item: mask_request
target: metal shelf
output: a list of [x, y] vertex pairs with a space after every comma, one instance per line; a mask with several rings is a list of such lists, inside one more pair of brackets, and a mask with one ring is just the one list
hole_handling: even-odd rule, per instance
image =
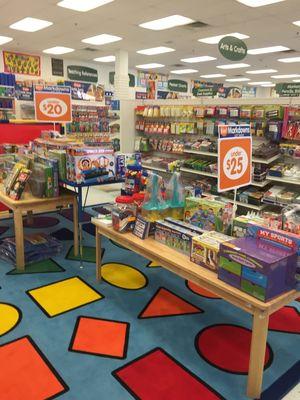
[[254, 157], [252, 158], [252, 162], [266, 164], [270, 164], [275, 161], [279, 159], [282, 155], [280, 154], [278, 154], [268, 159], [263, 159]]
[[184, 153], [191, 154], [203, 155], [208, 156], [214, 157], [218, 158], [218, 153], [209, 152], [197, 150], [192, 150], [186, 149], [188, 150], [184, 150]]
[[149, 166], [144, 165], [146, 164], [142, 164], [142, 167], [149, 170], [153, 170], [155, 171], [167, 173], [171, 173], [170, 171], [166, 171], [165, 169], [157, 167]]
[[284, 177], [280, 177], [270, 176], [268, 174], [267, 179], [270, 181], [278, 182], [282, 183], [291, 184], [295, 185], [300, 186], [300, 179], [296, 180], [290, 179]]
[[217, 178], [217, 174], [213, 173], [211, 173], [204, 171], [190, 169], [182, 167], [180, 170], [181, 170], [181, 172], [191, 173], [194, 174], [199, 175], [206, 176], [214, 178]]

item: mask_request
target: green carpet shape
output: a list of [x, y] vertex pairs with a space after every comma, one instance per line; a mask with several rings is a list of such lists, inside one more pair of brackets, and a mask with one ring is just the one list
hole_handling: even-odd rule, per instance
[[25, 267], [25, 271], [21, 271], [16, 269], [14, 269], [8, 272], [7, 275], [19, 275], [28, 274], [45, 273], [65, 272], [65, 269], [61, 267], [61, 266], [51, 259], [47, 259], [49, 260], [44, 260], [39, 262], [28, 264]]
[[[83, 254], [82, 261], [92, 263], [96, 263], [96, 248], [94, 247], [83, 246]], [[77, 256], [74, 255], [74, 247], [72, 246], [69, 251], [66, 257], [67, 261], [68, 260], [80, 261], [80, 257], [79, 255]], [[104, 249], [102, 249], [102, 256], [103, 258]]]

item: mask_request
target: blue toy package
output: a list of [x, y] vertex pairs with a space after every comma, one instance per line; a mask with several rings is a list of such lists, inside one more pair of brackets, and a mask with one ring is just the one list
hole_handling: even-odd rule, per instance
[[274, 230], [258, 225], [254, 224], [250, 222], [247, 226], [247, 237], [250, 237], [258, 239], [262, 239], [278, 247], [285, 249], [292, 249], [297, 251], [298, 258], [297, 259], [296, 275], [295, 276], [297, 284], [296, 290], [300, 291], [300, 236], [292, 233], [280, 230]]

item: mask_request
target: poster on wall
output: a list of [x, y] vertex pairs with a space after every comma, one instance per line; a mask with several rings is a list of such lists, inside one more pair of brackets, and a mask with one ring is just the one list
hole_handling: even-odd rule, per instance
[[143, 100], [147, 99], [147, 94], [148, 93], [144, 92], [137, 91], [135, 94], [136, 101], [137, 100]]
[[139, 71], [138, 73], [137, 80], [137, 86], [147, 88], [147, 82], [150, 81], [155, 81], [156, 83], [157, 89], [162, 90], [168, 90], [168, 75]]
[[77, 100], [92, 101], [102, 102], [104, 99], [104, 86], [102, 85], [98, 85], [86, 83], [69, 81], [65, 81], [65, 86], [67, 86], [71, 88], [71, 95], [73, 100]]
[[98, 83], [98, 71], [94, 69], [88, 67], [82, 66], [72, 65], [67, 67], [67, 75], [70, 80], [91, 83]]
[[64, 75], [64, 63], [62, 59], [51, 58], [52, 74], [54, 76], [58, 76], [63, 77]]
[[192, 81], [192, 93], [194, 97], [212, 97], [216, 96], [219, 90], [219, 89], [223, 88], [223, 84], [199, 81], [200, 80], [196, 80]]
[[63, 86], [47, 86], [40, 90], [36, 89], [34, 91], [34, 95], [35, 117], [37, 121], [45, 122], [62, 123], [72, 122], [71, 88]]
[[33, 81], [16, 81], [15, 88], [15, 93], [17, 100], [26, 101], [33, 101]]
[[231, 98], [233, 99], [242, 97], [242, 89], [238, 87], [220, 87], [218, 90], [218, 97], [223, 98]]
[[167, 91], [159, 91], [158, 89], [157, 94], [157, 99], [177, 99], [179, 98], [178, 93]]
[[41, 60], [39, 56], [13, 52], [7, 51], [3, 51], [4, 72], [8, 73], [12, 73], [24, 75], [37, 76], [41, 76]]
[[242, 97], [245, 98], [255, 98], [257, 93], [257, 89], [258, 88], [254, 87], [243, 86], [242, 89]]
[[156, 97], [156, 81], [152, 80], [148, 80], [147, 83], [146, 89], [147, 95], [147, 99], [149, 99], [154, 100]]

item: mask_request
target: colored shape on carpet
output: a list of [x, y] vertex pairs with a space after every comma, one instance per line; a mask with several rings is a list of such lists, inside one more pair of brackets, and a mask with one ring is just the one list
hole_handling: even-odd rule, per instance
[[32, 289], [26, 292], [48, 317], [53, 317], [78, 308], [102, 299], [104, 296], [99, 293], [85, 282], [80, 277], [76, 276], [47, 285]]
[[188, 289], [192, 291], [193, 293], [201, 296], [206, 298], [213, 299], [221, 299], [221, 298], [209, 291], [190, 281], [186, 281], [186, 285]]
[[271, 330], [286, 333], [300, 334], [300, 314], [298, 310], [294, 307], [286, 306], [270, 316], [269, 325], [269, 330]]
[[70, 351], [106, 357], [122, 359], [126, 358], [129, 335], [129, 323], [125, 322], [102, 319], [81, 316], [83, 317], [78, 317], [74, 331], [69, 348]]
[[[222, 324], [218, 324], [203, 329], [195, 338], [195, 346], [200, 356], [204, 359], [211, 365], [223, 371], [232, 373], [233, 374], [248, 374], [250, 355], [251, 338], [252, 334], [251, 330], [237, 325]], [[273, 360], [273, 353], [269, 344], [267, 344], [265, 360], [265, 369], [269, 367]]]
[[114, 241], [110, 239], [110, 242], [115, 246], [123, 250], [130, 251], [130, 250]]
[[181, 364], [161, 348], [157, 348], [114, 371], [113, 374], [118, 381], [137, 399], [148, 400], [181, 400], [185, 399], [194, 400], [212, 400], [223, 399], [223, 397]]
[[0, 303], [0, 337], [8, 333], [14, 329], [20, 322], [22, 318], [22, 314], [20, 310], [15, 306], [11, 304], [5, 303]]
[[32, 223], [28, 223], [28, 220], [25, 218], [23, 223], [25, 228], [38, 229], [46, 228], [50, 228], [55, 226], [59, 224], [60, 221], [56, 218], [52, 217], [40, 216], [33, 216], [32, 219]]
[[145, 275], [137, 269], [131, 266], [125, 264], [117, 263], [107, 263], [102, 266], [101, 271], [103, 280], [112, 285], [122, 289], [131, 290], [138, 290], [142, 289], [147, 286], [148, 282], [146, 275]]
[[66, 228], [62, 228], [55, 232], [51, 233], [51, 237], [52, 236], [61, 241], [67, 241], [72, 240], [74, 239], [74, 235], [73, 232]]
[[195, 306], [184, 299], [165, 288], [161, 287], [157, 291], [145, 307], [141, 312], [138, 317], [142, 319], [149, 318], [167, 317], [185, 315], [190, 314], [194, 314], [203, 313], [203, 310]]
[[0, 229], [0, 235], [2, 235], [8, 231], [9, 229], [9, 227], [1, 226]]
[[149, 268], [157, 268], [162, 267], [160, 265], [155, 262], [151, 262], [151, 260], [147, 265], [146, 267]]
[[82, 229], [89, 234], [93, 236], [95, 236], [96, 232], [95, 225], [94, 225], [91, 223], [87, 223], [82, 226]]
[[22, 275], [26, 274], [45, 273], [52, 273], [63, 272], [66, 270], [57, 263], [51, 259], [48, 260], [44, 260], [39, 262], [29, 264], [25, 266], [25, 271], [14, 269], [8, 272], [7, 275]]
[[[67, 219], [71, 221], [73, 221], [73, 209], [71, 208], [67, 209], [66, 209], [61, 212], [61, 215]], [[90, 222], [91, 218], [91, 215], [85, 212], [83, 212], [82, 215], [83, 221], [80, 222]]]
[[[84, 246], [83, 249], [82, 261], [83, 261], [91, 263], [96, 263], [96, 249], [97, 248], [93, 247]], [[67, 254], [66, 259], [76, 261], [80, 261], [80, 255], [76, 256], [74, 254], [74, 246], [72, 246]], [[104, 250], [104, 249], [102, 249], [102, 256], [103, 258]]]
[[52, 399], [65, 392], [69, 389], [62, 379], [51, 365], [44, 355], [30, 337], [27, 336], [0, 346], [0, 365], [6, 368], [1, 368], [0, 381], [0, 398], [8, 400], [33, 400]]

